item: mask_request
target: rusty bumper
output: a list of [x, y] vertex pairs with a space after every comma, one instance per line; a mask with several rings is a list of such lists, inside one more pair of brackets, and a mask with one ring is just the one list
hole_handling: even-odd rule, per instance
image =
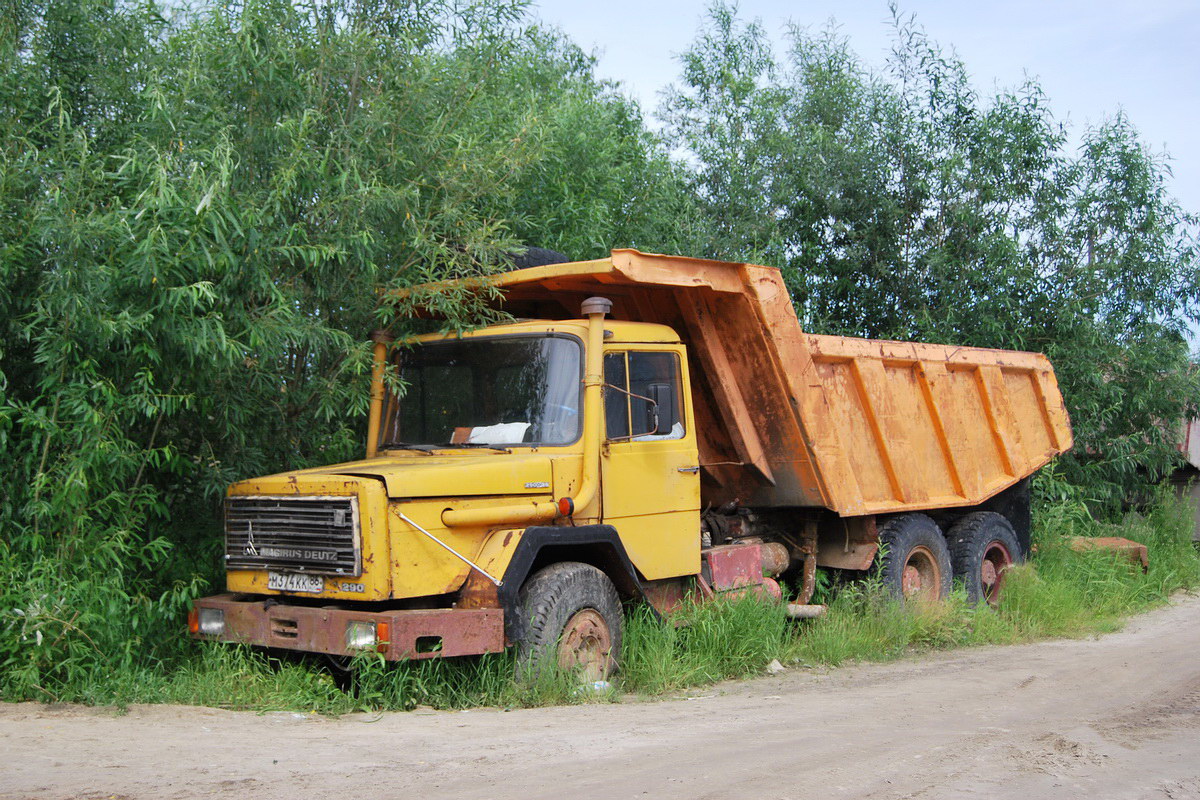
[[260, 646], [336, 655], [353, 655], [361, 650], [347, 647], [347, 627], [354, 622], [375, 624], [381, 643], [375, 648], [390, 660], [421, 659], [436, 657], [474, 655], [502, 651], [505, 646], [503, 611], [498, 608], [466, 609], [418, 609], [373, 611], [288, 605], [264, 599], [241, 599], [229, 593], [195, 600], [193, 616], [202, 608], [220, 609], [224, 615], [224, 631], [216, 635], [204, 635], [192, 627], [192, 636], [197, 639], [236, 642]]

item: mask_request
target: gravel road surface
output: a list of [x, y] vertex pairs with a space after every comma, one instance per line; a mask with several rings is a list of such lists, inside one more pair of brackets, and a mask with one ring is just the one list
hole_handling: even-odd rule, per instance
[[1200, 798], [1200, 598], [1188, 598], [1132, 620], [1122, 632], [1094, 639], [960, 650], [883, 665], [864, 665], [826, 671], [790, 670], [778, 676], [725, 684], [675, 699], [512, 711], [418, 712], [326, 718], [288, 713], [259, 714], [177, 706], [135, 706], [126, 713], [72, 706], [0, 705], [0, 798], [242, 798], [292, 800], [322, 797], [544, 799], [623, 798], [893, 798], [1023, 800], [1042, 798]]

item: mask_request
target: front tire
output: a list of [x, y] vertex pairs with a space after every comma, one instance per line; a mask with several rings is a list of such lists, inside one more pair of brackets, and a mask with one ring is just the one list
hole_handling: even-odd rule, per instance
[[1006, 571], [1014, 564], [1023, 561], [1023, 552], [1016, 534], [1010, 522], [1003, 516], [994, 512], [976, 512], [960, 518], [951, 529], [949, 534], [951, 554], [955, 576], [963, 581], [970, 603], [986, 602], [995, 607], [1000, 600]]
[[940, 600], [948, 596], [952, 587], [952, 570], [950, 553], [940, 529], [931, 518], [923, 514], [913, 513], [892, 517], [879, 530], [881, 554], [878, 558], [878, 575], [886, 590], [895, 598], [906, 602], [913, 599]]
[[519, 599], [526, 623], [526, 634], [518, 646], [519, 663], [526, 672], [536, 676], [547, 663], [556, 663], [561, 670], [578, 671], [587, 682], [606, 679], [615, 670], [621, 647], [623, 620], [620, 599], [613, 584], [602, 571], [590, 565], [576, 562], [561, 562], [544, 568], [531, 577], [520, 590]]

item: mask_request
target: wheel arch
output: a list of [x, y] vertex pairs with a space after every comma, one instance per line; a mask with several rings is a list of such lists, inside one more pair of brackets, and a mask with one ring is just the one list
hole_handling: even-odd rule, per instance
[[1012, 527], [1022, 552], [1022, 557], [1027, 558], [1031, 551], [1032, 516], [1031, 509], [1031, 476], [1027, 476], [979, 505], [932, 512], [926, 512], [932, 516], [948, 538], [952, 528], [965, 518], [980, 512], [993, 512], [1005, 518]]
[[525, 624], [520, 612], [519, 591], [527, 579], [545, 566], [566, 561], [585, 563], [597, 568], [608, 577], [623, 600], [639, 599], [645, 597], [641, 577], [629, 557], [615, 528], [609, 525], [567, 526], [534, 526], [525, 530], [503, 576], [498, 592], [504, 615], [506, 636], [510, 642], [518, 642], [525, 637]]

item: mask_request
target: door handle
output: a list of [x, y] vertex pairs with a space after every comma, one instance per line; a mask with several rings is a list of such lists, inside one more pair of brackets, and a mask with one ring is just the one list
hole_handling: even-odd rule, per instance
[[699, 469], [699, 465], [696, 466], [680, 467], [676, 470], [681, 473], [697, 473]]

